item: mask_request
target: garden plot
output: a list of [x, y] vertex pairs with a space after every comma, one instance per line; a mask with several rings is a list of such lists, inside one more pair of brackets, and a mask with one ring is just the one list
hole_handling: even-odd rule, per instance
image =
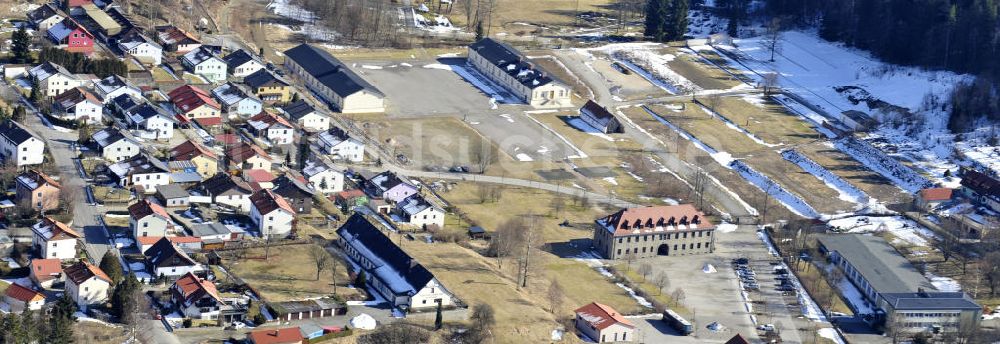
[[829, 214], [850, 211], [857, 207], [853, 203], [840, 198], [840, 193], [798, 166], [786, 160], [771, 147], [759, 143], [750, 136], [725, 128], [728, 124], [703, 111], [696, 105], [686, 102], [683, 110], [654, 105], [649, 108], [662, 119], [662, 123], [677, 131], [695, 145], [711, 155], [720, 165], [733, 170], [760, 189], [765, 191], [792, 211], [804, 217], [819, 217], [820, 213]]

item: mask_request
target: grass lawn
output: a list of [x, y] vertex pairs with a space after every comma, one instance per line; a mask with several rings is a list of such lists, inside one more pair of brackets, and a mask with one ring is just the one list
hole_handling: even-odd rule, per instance
[[[333, 293], [332, 276], [330, 269], [324, 270], [316, 280], [316, 267], [308, 253], [310, 244], [302, 245], [278, 246], [270, 248], [270, 256], [264, 261], [265, 250], [261, 248], [255, 248], [247, 251], [244, 258], [237, 258], [224, 255], [225, 265], [229, 271], [240, 278], [261, 293], [263, 299], [270, 302], [279, 301], [298, 300], [323, 296], [327, 296]], [[336, 282], [341, 287], [337, 288], [338, 294], [346, 299], [350, 299], [359, 295], [356, 290], [344, 287], [348, 282], [348, 264], [337, 257], [338, 263]]]
[[127, 338], [123, 329], [124, 328], [114, 327], [99, 323], [90, 321], [79, 321], [73, 324], [74, 331], [73, 336], [76, 343], [118, 343], [125, 342]]
[[665, 53], [673, 54], [676, 58], [668, 63], [668, 67], [700, 87], [704, 89], [728, 89], [743, 84], [743, 83], [727, 73], [705, 62], [697, 56], [685, 52], [681, 52], [679, 48], [671, 47], [665, 49]]
[[129, 227], [129, 216], [113, 216], [105, 215], [104, 220], [105, 224], [109, 227]]
[[128, 202], [132, 194], [124, 189], [104, 186], [93, 186], [92, 188], [94, 197], [98, 202], [105, 203], [124, 203]]
[[626, 269], [626, 264], [617, 264], [614, 268], [622, 274], [635, 285], [646, 293], [647, 297], [655, 299], [659, 303], [664, 305], [684, 316], [690, 317], [692, 314], [688, 309], [681, 304], [675, 304], [673, 298], [669, 295], [671, 288], [660, 292], [657, 286], [649, 281], [646, 281], [641, 274], [636, 271], [636, 265], [630, 269]]
[[844, 301], [836, 290], [834, 290], [824, 277], [821, 275], [820, 270], [817, 266], [807, 262], [801, 262], [803, 268], [796, 272], [796, 273], [803, 285], [819, 306], [826, 310], [848, 314], [854, 314]]
[[749, 102], [744, 99], [735, 97], [720, 97], [720, 104], [715, 110], [735, 123], [769, 143], [782, 143], [790, 145], [802, 144], [825, 138], [820, 133], [813, 129], [812, 125], [796, 115], [790, 112], [783, 106], [765, 98], [761, 99], [761, 103], [755, 104]]
[[0, 280], [0, 293], [1, 293], [5, 292], [10, 285], [8, 282]]
[[150, 69], [154, 79], [154, 81], [158, 82], [173, 81], [175, 80], [172, 75], [161, 67], [157, 66]]
[[911, 196], [892, 184], [889, 180], [868, 168], [848, 155], [836, 149], [829, 142], [815, 142], [797, 146], [796, 150], [822, 166], [831, 172], [847, 181], [870, 196], [890, 204], [908, 202], [910, 201]]
[[[577, 7], [581, 12], [592, 11], [610, 13], [611, 9], [607, 9], [615, 2], [607, 0], [551, 0], [541, 1], [519, 0], [498, 0], [495, 5], [491, 23], [494, 28], [499, 28], [517, 22], [524, 22], [534, 24], [559, 25], [573, 25]], [[449, 17], [455, 27], [464, 27], [467, 22], [463, 5], [468, 2], [461, 2], [456, 4]]]

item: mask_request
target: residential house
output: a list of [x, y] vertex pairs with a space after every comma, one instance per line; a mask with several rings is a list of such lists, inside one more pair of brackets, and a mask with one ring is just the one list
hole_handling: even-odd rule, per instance
[[143, 199], [129, 206], [128, 211], [130, 216], [129, 223], [129, 229], [134, 238], [138, 238], [151, 236], [158, 237], [162, 237], [174, 235], [175, 224], [165, 209], [159, 204]]
[[270, 190], [265, 189], [255, 192], [250, 198], [251, 206], [250, 215], [251, 219], [261, 236], [267, 238], [273, 237], [282, 238], [287, 236], [294, 231], [296, 212], [285, 199]]
[[208, 248], [214, 245], [221, 247], [225, 242], [242, 239], [245, 233], [244, 231], [228, 226], [218, 222], [212, 222], [208, 223], [202, 223], [193, 225], [188, 228], [188, 232], [191, 237], [199, 238], [202, 242], [204, 247]]
[[411, 196], [419, 192], [419, 188], [405, 177], [401, 177], [390, 171], [386, 171], [365, 180], [365, 190], [372, 198], [382, 198], [394, 204], [398, 203]]
[[338, 243], [344, 251], [365, 273], [368, 284], [392, 306], [408, 310], [431, 310], [439, 306], [448, 307], [457, 304], [457, 299], [425, 267], [413, 259], [382, 232], [363, 215], [355, 213], [337, 230], [339, 236]]
[[8, 306], [10, 312], [16, 313], [20, 313], [26, 310], [37, 311], [41, 309], [45, 302], [45, 297], [42, 293], [16, 283], [11, 283], [4, 292], [4, 301]]
[[230, 82], [212, 89], [212, 93], [215, 98], [219, 100], [225, 112], [231, 115], [236, 114], [244, 117], [258, 114], [263, 111], [263, 102], [252, 93], [247, 90], [245, 86]]
[[932, 283], [881, 237], [857, 234], [818, 235], [819, 250], [833, 266], [841, 270], [845, 279], [851, 283], [870, 305], [874, 305], [875, 314], [858, 314], [861, 310], [852, 311], [876, 325], [883, 325], [891, 331], [902, 333], [947, 333], [964, 332], [977, 329], [984, 309], [963, 292], [939, 292]]
[[265, 151], [255, 144], [241, 142], [230, 147], [226, 152], [226, 156], [228, 157], [230, 164], [229, 168], [236, 170], [258, 169], [271, 170], [272, 164], [272, 158]]
[[361, 206], [368, 204], [369, 200], [363, 190], [359, 189], [352, 189], [339, 192], [329, 197], [339, 206], [351, 208], [355, 206]]
[[63, 270], [61, 264], [61, 259], [53, 258], [47, 258], [43, 259], [37, 258], [30, 261], [29, 266], [29, 279], [41, 288], [52, 288], [57, 282], [61, 282], [63, 279]]
[[621, 314], [609, 306], [597, 302], [593, 302], [575, 310], [575, 327], [581, 334], [598, 343], [627, 342], [634, 341], [638, 339], [635, 334], [636, 328], [632, 323]]
[[329, 194], [339, 192], [344, 189], [344, 173], [340, 171], [328, 166], [324, 163], [319, 161], [312, 161], [303, 169], [302, 173], [309, 185], [315, 190], [324, 194]]
[[75, 87], [82, 86], [85, 82], [70, 72], [62, 66], [51, 62], [44, 62], [30, 69], [28, 73], [34, 83], [33, 87], [37, 87], [39, 95], [51, 98], [56, 96]]
[[46, 30], [49, 39], [66, 51], [87, 54], [91, 54], [94, 50], [94, 35], [70, 16]]
[[107, 160], [113, 162], [120, 162], [133, 157], [141, 153], [141, 147], [137, 141], [125, 136], [117, 127], [108, 127], [97, 132], [91, 137], [95, 142], [102, 157]]
[[222, 124], [221, 115], [221, 106], [203, 90], [197, 87], [190, 85], [185, 85], [171, 91], [168, 95], [178, 114], [182, 115], [182, 120], [187, 121], [193, 120], [203, 126], [217, 126]]
[[[144, 99], [142, 91], [128, 80], [117, 75], [112, 75], [98, 81], [94, 85], [94, 89], [103, 100], [104, 104], [108, 104], [120, 96], [127, 95], [136, 99]], [[117, 111], [124, 111], [129, 108], [121, 108]], [[137, 104], [139, 103], [133, 100], [133, 103]], [[132, 100], [130, 97], [128, 100]]]
[[738, 333], [723, 344], [751, 344], [748, 340], [744, 338], [741, 334]]
[[331, 127], [330, 129], [322, 132], [318, 135], [317, 143], [323, 153], [330, 155], [336, 160], [344, 160], [352, 162], [362, 162], [364, 159], [364, 145], [361, 141], [351, 137], [342, 129], [335, 127]]
[[296, 213], [300, 213], [307, 214], [311, 212], [315, 190], [306, 184], [303, 177], [297, 173], [290, 171], [273, 181], [273, 187], [272, 191], [276, 194], [287, 200]]
[[58, 118], [71, 121], [81, 121], [89, 124], [100, 123], [103, 116], [103, 103], [92, 93], [81, 87], [75, 87], [56, 96], [53, 101], [53, 108], [52, 115]]
[[79, 239], [83, 237], [77, 232], [65, 224], [46, 216], [40, 221], [31, 227], [33, 235], [32, 240], [32, 247], [38, 253], [39, 257], [45, 258], [66, 259], [73, 259], [78, 257], [77, 245]]
[[273, 181], [278, 178], [268, 170], [260, 169], [252, 169], [250, 170], [244, 170], [241, 175], [243, 178], [251, 187], [255, 191], [263, 189], [272, 189], [274, 186]]
[[253, 191], [249, 185], [233, 176], [227, 173], [221, 172], [203, 181], [195, 187], [196, 192], [211, 199], [211, 203], [230, 207], [241, 213], [248, 213], [251, 208], [250, 197]]
[[160, 44], [168, 51], [183, 54], [194, 50], [202, 46], [200, 41], [192, 35], [184, 30], [172, 25], [166, 25], [164, 26], [156, 26], [157, 38]]
[[144, 253], [150, 248], [162, 239], [166, 239], [185, 252], [197, 252], [201, 250], [203, 246], [200, 238], [187, 236], [148, 236], [136, 238], [136, 242], [139, 247], [140, 253]]
[[204, 46], [198, 48], [188, 52], [183, 55], [180, 60], [183, 66], [188, 69], [192, 73], [203, 77], [211, 83], [224, 82], [227, 77], [227, 67], [226, 63], [209, 49]]
[[410, 196], [397, 204], [398, 213], [409, 225], [419, 227], [425, 229], [442, 229], [444, 225], [445, 214], [442, 209], [432, 204], [418, 194]]
[[702, 212], [690, 204], [643, 207], [623, 209], [613, 214], [597, 219], [595, 225], [593, 242], [599, 253], [606, 258], [616, 260], [630, 257], [641, 258], [660, 256], [671, 256], [710, 253], [714, 251], [714, 237], [715, 227]]
[[188, 207], [190, 203], [190, 194], [177, 184], [168, 184], [157, 188], [156, 197], [164, 206], [169, 208], [174, 207]]
[[247, 123], [251, 133], [258, 137], [266, 140], [273, 145], [281, 145], [292, 144], [294, 141], [294, 129], [288, 121], [282, 117], [267, 111], [263, 111], [258, 114], [250, 118]]
[[918, 209], [929, 210], [933, 209], [944, 203], [949, 202], [953, 197], [953, 193], [954, 189], [946, 188], [927, 188], [919, 191], [914, 200], [914, 206], [918, 208]]
[[173, 137], [175, 120], [163, 109], [156, 105], [146, 102], [126, 110], [125, 117], [128, 125], [135, 135], [144, 139], [157, 140], [168, 140]]
[[281, 109], [291, 121], [295, 122], [299, 127], [308, 132], [322, 132], [330, 129], [330, 118], [324, 113], [317, 110], [305, 100], [300, 100], [281, 108]]
[[189, 161], [194, 164], [196, 171], [204, 178], [208, 178], [214, 175], [218, 172], [218, 157], [216, 153], [201, 144], [189, 140], [171, 149], [171, 160], [176, 161]]
[[122, 32], [122, 26], [110, 16], [95, 4], [92, 3], [81, 6], [87, 18], [97, 29], [97, 33], [102, 34], [102, 39], [106, 39], [108, 37], [117, 35]]
[[243, 78], [243, 82], [258, 98], [267, 103], [286, 103], [290, 101], [293, 90], [291, 84], [279, 76], [265, 69], [261, 69]]
[[44, 162], [44, 156], [45, 144], [39, 137], [20, 124], [12, 120], [8, 119], [0, 123], [0, 157], [8, 163], [12, 162], [17, 167], [40, 164]]
[[132, 186], [138, 187], [140, 193], [155, 193], [157, 187], [160, 186], [170, 184], [170, 171], [167, 165], [162, 161], [145, 152], [109, 166], [113, 178], [117, 179], [119, 185], [125, 188]]
[[19, 206], [25, 209], [34, 209], [42, 212], [57, 209], [60, 203], [60, 198], [61, 185], [45, 173], [32, 169], [19, 174], [15, 179], [16, 184], [15, 198]]
[[186, 318], [212, 320], [218, 319], [223, 305], [223, 301], [219, 294], [215, 285], [213, 282], [199, 277], [190, 272], [185, 274], [174, 283], [170, 288], [171, 301], [174, 305]]
[[534, 107], [563, 107], [571, 105], [571, 89], [564, 83], [555, 79], [547, 72], [538, 66], [532, 63], [518, 51], [509, 45], [490, 38], [484, 38], [468, 46], [468, 60], [475, 69], [495, 83], [500, 85], [526, 103]]
[[163, 48], [153, 40], [143, 34], [138, 30], [133, 30], [117, 39], [119, 49], [126, 54], [133, 57], [140, 62], [147, 65], [156, 66], [162, 64]]
[[89, 263], [85, 260], [81, 260], [76, 263], [64, 269], [66, 277], [65, 291], [77, 304], [82, 310], [86, 310], [90, 305], [99, 305], [107, 302], [110, 294], [112, 280], [99, 268]]
[[41, 32], [46, 32], [51, 28], [64, 20], [65, 18], [56, 7], [50, 3], [46, 3], [33, 10], [28, 12], [27, 15], [28, 20], [35, 29]]
[[301, 80], [308, 88], [312, 90], [326, 102], [334, 106], [342, 113], [376, 113], [385, 111], [385, 96], [382, 92], [359, 76], [340, 61], [325, 51], [313, 45], [307, 44], [301, 44], [284, 52], [286, 69]]
[[624, 129], [620, 121], [609, 111], [604, 107], [598, 104], [592, 100], [588, 100], [586, 104], [579, 111], [581, 120], [592, 127], [605, 134], [612, 133], [622, 133]]
[[147, 270], [154, 276], [158, 276], [175, 277], [197, 272], [203, 271], [202, 266], [188, 255], [169, 239], [165, 237], [159, 240], [148, 249], [143, 252], [146, 259]]
[[1000, 180], [989, 175], [970, 169], [962, 170], [961, 191], [967, 197], [987, 207], [996, 212], [1000, 212]]
[[235, 77], [241, 78], [245, 77], [265, 68], [264, 63], [257, 56], [242, 49], [239, 49], [225, 56], [224, 60], [227, 65], [229, 74]]
[[247, 333], [245, 342], [248, 344], [301, 344], [305, 342], [305, 340], [301, 334], [298, 327], [288, 327], [290, 328], [272, 329], [267, 329], [255, 330]]

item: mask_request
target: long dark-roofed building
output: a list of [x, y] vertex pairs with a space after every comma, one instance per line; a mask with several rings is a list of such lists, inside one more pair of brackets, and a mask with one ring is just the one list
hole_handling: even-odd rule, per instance
[[561, 107], [570, 106], [571, 90], [566, 84], [558, 80], [543, 69], [531, 62], [513, 47], [490, 38], [485, 38], [468, 46], [468, 59], [475, 68], [495, 83], [499, 84], [527, 104], [536, 107]]
[[303, 81], [309, 89], [316, 93], [325, 101], [334, 106], [342, 113], [380, 113], [385, 111], [385, 94], [366, 81], [329, 53], [315, 46], [307, 44], [301, 44], [284, 52], [286, 69]]

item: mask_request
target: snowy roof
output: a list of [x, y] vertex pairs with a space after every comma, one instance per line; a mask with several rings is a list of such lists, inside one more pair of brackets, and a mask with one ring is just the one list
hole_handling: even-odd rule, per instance
[[61, 74], [72, 79], [74, 76], [67, 69], [60, 65], [50, 62], [45, 62], [30, 69], [28, 72], [34, 79], [40, 81], [48, 79], [51, 76], [57, 74]]
[[127, 87], [134, 90], [137, 93], [141, 93], [137, 87], [133, 85], [127, 80], [117, 75], [112, 75], [100, 80], [94, 84], [100, 93], [106, 95], [114, 91], [124, 87]]
[[142, 44], [148, 44], [158, 49], [162, 50], [162, 47], [154, 41], [142, 34], [138, 31], [129, 31], [128, 33], [119, 37], [118, 42], [121, 47], [125, 50], [129, 50], [138, 46]]
[[405, 179], [405, 177], [400, 177], [393, 172], [389, 171], [385, 171], [375, 176], [370, 179], [370, 183], [374, 186], [379, 189], [380, 192], [385, 192], [392, 188], [401, 184], [405, 184], [411, 187], [416, 188], [410, 181]]
[[16, 180], [18, 184], [22, 185], [29, 190], [34, 190], [45, 184], [51, 185], [57, 188], [61, 187], [59, 183], [54, 180], [45, 173], [33, 169], [24, 172], [17, 176]]
[[414, 295], [434, 278], [433, 274], [407, 254], [394, 243], [363, 215], [354, 213], [337, 231], [344, 243], [352, 247], [368, 260], [372, 262], [372, 268], [368, 269], [372, 276], [380, 280], [396, 295]]
[[353, 140], [348, 134], [347, 132], [337, 127], [331, 127], [330, 129], [319, 134], [318, 137], [319, 139], [325, 146], [334, 147], [345, 141]]
[[67, 225], [61, 222], [55, 220], [50, 217], [46, 216], [42, 220], [31, 227], [32, 231], [37, 235], [45, 239], [46, 241], [53, 240], [76, 239], [81, 237], [81, 235]]
[[970, 310], [982, 309], [982, 307], [966, 294], [962, 292], [918, 292], [914, 293], [886, 293], [882, 295], [894, 310]]
[[262, 103], [259, 99], [245, 88], [245, 86], [230, 82], [219, 86], [212, 90], [212, 94], [225, 106], [228, 107], [238, 103], [243, 100], [249, 98], [254, 100], [259, 103]]
[[398, 206], [406, 215], [412, 216], [416, 215], [425, 210], [429, 208], [434, 208], [440, 211], [440, 209], [437, 209], [425, 199], [421, 196], [417, 194], [415, 194], [408, 197], [398, 204]]
[[474, 51], [492, 64], [516, 79], [521, 84], [531, 89], [550, 83], [555, 80], [548, 73], [539, 67], [529, 63], [523, 55], [512, 47], [506, 44], [495, 40], [491, 38], [484, 38], [470, 45], [469, 49]]
[[936, 290], [929, 280], [918, 272], [914, 266], [901, 255], [881, 237], [859, 234], [832, 234], [818, 236], [817, 238], [822, 247], [829, 252], [835, 252], [849, 262], [868, 284], [879, 294], [915, 292], [921, 289], [928, 290]]
[[47, 3], [27, 13], [27, 18], [33, 23], [37, 26], [41, 22], [46, 20], [54, 16], [58, 16], [59, 18], [63, 18], [59, 13], [58, 9], [50, 3]]
[[169, 172], [169, 167], [162, 161], [152, 156], [145, 152], [144, 152], [123, 161], [112, 165], [108, 168], [119, 177], [123, 177], [135, 174], [162, 173], [166, 173]]
[[164, 110], [158, 106], [147, 103], [142, 104], [127, 110], [127, 113], [132, 123], [143, 123], [152, 118], [156, 117], [160, 117], [167, 121], [174, 122], [173, 116], [171, 116]]
[[99, 131], [92, 136], [92, 138], [99, 146], [103, 148], [108, 146], [114, 143], [124, 139], [133, 144], [137, 146], [139, 145], [131, 139], [124, 136], [124, 135], [118, 128], [114, 127], [109, 127]]
[[316, 161], [311, 161], [307, 166], [303, 168], [302, 172], [304, 176], [308, 178], [312, 178], [312, 177], [324, 172], [331, 171], [331, 168], [322, 162]]
[[66, 18], [50, 28], [47, 33], [52, 39], [58, 42], [62, 42], [73, 32], [78, 29], [88, 36], [92, 38], [93, 35], [72, 18]]
[[200, 64], [211, 59], [216, 59], [222, 62], [222, 60], [216, 56], [209, 48], [205, 47], [200, 47], [182, 55], [182, 59], [192, 66], [195, 66]]
[[626, 319], [625, 319], [623, 315], [609, 306], [595, 302], [589, 304], [575, 310], [575, 313], [590, 324], [600, 330], [602, 330], [614, 324], [620, 324], [629, 328], [634, 328], [634, 325]]

